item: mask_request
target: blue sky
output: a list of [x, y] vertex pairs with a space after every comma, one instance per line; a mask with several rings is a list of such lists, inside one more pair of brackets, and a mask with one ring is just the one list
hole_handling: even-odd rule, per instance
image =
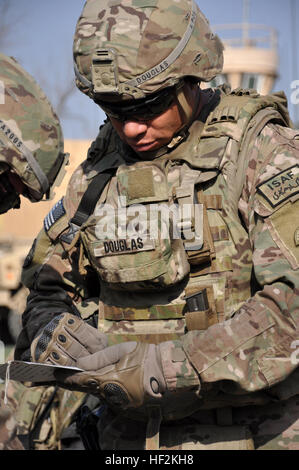
[[[84, 4], [84, 0], [9, 0], [8, 21], [12, 28], [2, 51], [17, 58], [22, 65], [37, 79], [55, 106], [58, 107], [56, 90], [64, 91], [73, 79], [72, 56], [72, 45], [75, 26]], [[274, 27], [278, 32], [278, 37], [280, 64], [279, 77], [275, 84], [275, 91], [283, 89], [289, 99], [292, 91], [291, 86], [292, 81], [299, 80], [299, 70], [294, 71], [292, 31], [292, 20], [297, 23], [296, 43], [299, 44], [299, 0], [250, 0], [249, 5], [249, 19], [251, 23], [268, 25]], [[93, 139], [96, 135], [104, 116], [100, 109], [88, 98], [77, 90], [68, 98], [67, 107], [68, 114], [61, 119], [65, 138]], [[230, 23], [241, 23], [243, 16], [243, 0], [197, 0], [198, 5], [210, 21], [211, 25]], [[299, 119], [299, 103], [296, 107], [290, 103], [291, 117]], [[295, 19], [292, 15], [291, 3], [295, 1]], [[297, 53], [297, 69], [299, 66], [299, 45]], [[0, 0], [0, 4], [6, 0]]]

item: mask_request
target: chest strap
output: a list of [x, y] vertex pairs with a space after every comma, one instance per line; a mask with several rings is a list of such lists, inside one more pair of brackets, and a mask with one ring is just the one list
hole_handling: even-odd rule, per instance
[[61, 240], [69, 244], [71, 244], [75, 236], [80, 229], [80, 228], [88, 219], [93, 213], [100, 196], [108, 182], [109, 182], [115, 173], [116, 169], [107, 170], [103, 173], [100, 173], [95, 176], [89, 185], [82, 197], [80, 203], [76, 212], [72, 218], [69, 223], [69, 231], [61, 236]]

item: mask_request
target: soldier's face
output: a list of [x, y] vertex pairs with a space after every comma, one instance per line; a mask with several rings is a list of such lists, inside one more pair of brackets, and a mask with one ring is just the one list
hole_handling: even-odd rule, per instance
[[[143, 119], [139, 116], [133, 116], [124, 120], [119, 120], [114, 117], [110, 116], [112, 124], [122, 140], [128, 144], [132, 149], [140, 154], [144, 154], [144, 158], [147, 158], [147, 152], [153, 152], [166, 145], [170, 142], [178, 131], [186, 124], [185, 120], [187, 119], [184, 112], [178, 102], [176, 96], [167, 109], [160, 114], [150, 119]], [[198, 103], [197, 97], [200, 92], [197, 84], [185, 83], [184, 88], [184, 96], [190, 108], [194, 108], [194, 103]], [[201, 99], [196, 113], [199, 112], [204, 103]]]
[[135, 152], [147, 152], [156, 150], [169, 143], [173, 137], [180, 129], [184, 123], [180, 111], [178, 103], [175, 101], [168, 109], [161, 114], [149, 120], [144, 120], [132, 116], [132, 118], [125, 121], [120, 121], [114, 118], [110, 117], [113, 126], [122, 140], [128, 144]]

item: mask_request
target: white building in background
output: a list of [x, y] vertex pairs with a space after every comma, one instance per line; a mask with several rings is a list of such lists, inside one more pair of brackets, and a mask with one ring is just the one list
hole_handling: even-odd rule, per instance
[[256, 89], [259, 93], [264, 95], [270, 93], [273, 89], [275, 81], [278, 76], [279, 61], [278, 56], [277, 33], [275, 29], [264, 25], [255, 25], [247, 23], [239, 24], [213, 25], [212, 29], [218, 34], [225, 46], [224, 55], [224, 64], [223, 73], [219, 75], [211, 82], [203, 85], [204, 87], [215, 86], [225, 83], [229, 83], [232, 89], [239, 88], [249, 88]]

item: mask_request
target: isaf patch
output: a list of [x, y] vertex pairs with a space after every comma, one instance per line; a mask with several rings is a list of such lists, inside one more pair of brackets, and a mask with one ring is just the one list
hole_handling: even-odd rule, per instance
[[266, 199], [270, 203], [272, 207], [276, 207], [286, 200], [295, 195], [299, 192], [299, 165], [295, 165], [283, 171], [272, 177], [258, 186], [257, 189]]
[[49, 212], [45, 218], [44, 221], [44, 228], [47, 233], [51, 227], [66, 213], [63, 203], [63, 198], [61, 198], [53, 207]]

